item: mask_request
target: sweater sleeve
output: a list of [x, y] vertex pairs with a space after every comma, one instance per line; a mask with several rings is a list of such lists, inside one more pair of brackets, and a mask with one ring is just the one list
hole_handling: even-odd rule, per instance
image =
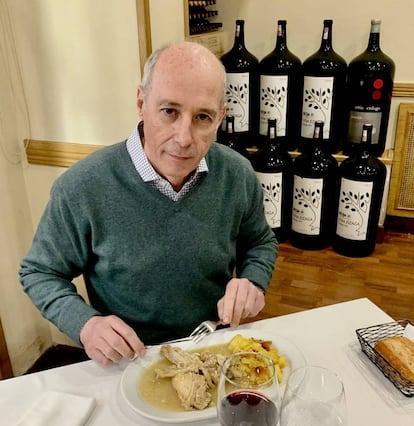
[[247, 187], [248, 193], [246, 198], [247, 208], [240, 228], [240, 232], [237, 245], [237, 259], [236, 272], [238, 277], [248, 279], [264, 291], [267, 290], [272, 274], [278, 254], [278, 244], [274, 234], [267, 222], [264, 214], [263, 199], [263, 192], [252, 168]]
[[76, 208], [76, 203], [69, 203], [59, 185], [55, 184], [52, 190], [50, 200], [41, 219], [30, 250], [22, 260], [19, 272], [20, 280], [24, 290], [43, 315], [77, 343], [80, 343], [79, 338], [80, 330], [88, 319], [95, 315], [99, 315], [98, 311], [89, 306], [78, 293], [72, 281], [75, 277], [81, 275], [85, 268], [88, 256], [88, 245], [87, 241], [88, 229], [88, 224], [83, 222], [81, 215]]

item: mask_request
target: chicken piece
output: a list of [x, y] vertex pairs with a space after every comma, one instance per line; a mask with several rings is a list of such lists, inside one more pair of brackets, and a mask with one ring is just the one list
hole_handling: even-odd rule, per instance
[[155, 369], [155, 372], [156, 378], [172, 378], [178, 374], [183, 374], [188, 372], [192, 372], [197, 373], [198, 369], [195, 372], [193, 368], [191, 365], [189, 367], [183, 368], [179, 368], [175, 366], [171, 366], [164, 368], [159, 368]]
[[206, 351], [206, 352], [202, 353], [200, 357], [202, 362], [201, 372], [204, 376], [209, 387], [210, 388], [215, 387], [218, 383], [220, 375], [220, 370], [223, 363], [226, 357], [220, 354], [215, 354]]
[[163, 368], [159, 368], [155, 370], [156, 377], [161, 378], [170, 378], [175, 376], [181, 373], [191, 372], [198, 373], [202, 367], [202, 363], [199, 357], [195, 354], [191, 354], [185, 351], [180, 348], [167, 345], [163, 345], [160, 350], [160, 354], [170, 361], [173, 365], [169, 367]]
[[160, 354], [162, 355], [172, 363], [176, 365], [177, 367], [182, 368], [186, 368], [191, 365], [194, 369], [200, 367], [202, 363], [199, 357], [195, 354], [189, 353], [178, 347], [174, 347], [170, 345], [163, 345], [160, 350]]
[[172, 380], [172, 385], [176, 391], [179, 398], [184, 409], [187, 411], [194, 409], [201, 410], [207, 408], [212, 400], [212, 396], [208, 391], [207, 383], [203, 375], [192, 372], [178, 373]]

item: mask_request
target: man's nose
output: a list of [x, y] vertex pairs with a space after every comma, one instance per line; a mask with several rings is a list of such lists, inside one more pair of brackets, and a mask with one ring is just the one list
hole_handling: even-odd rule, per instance
[[193, 127], [192, 118], [183, 116], [176, 122], [176, 140], [179, 145], [183, 147], [187, 147], [192, 144], [193, 138]]

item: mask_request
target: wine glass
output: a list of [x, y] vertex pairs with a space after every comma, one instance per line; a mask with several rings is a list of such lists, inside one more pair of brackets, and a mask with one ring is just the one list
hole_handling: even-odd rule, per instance
[[346, 408], [344, 388], [341, 379], [333, 372], [323, 367], [315, 366], [306, 366], [297, 369], [292, 372], [288, 380], [282, 403], [281, 411], [280, 426], [296, 426], [300, 425], [315, 426], [346, 426]]
[[275, 374], [275, 369], [272, 360], [266, 356], [255, 352], [241, 352], [228, 356], [223, 364], [219, 381], [217, 395], [217, 408], [218, 418], [221, 426], [276, 426], [278, 422], [280, 409], [280, 393], [278, 380]]

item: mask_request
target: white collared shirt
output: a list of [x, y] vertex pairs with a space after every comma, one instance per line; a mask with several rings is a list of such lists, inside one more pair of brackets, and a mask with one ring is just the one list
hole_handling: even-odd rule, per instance
[[199, 181], [202, 175], [208, 172], [208, 167], [205, 158], [202, 158], [195, 171], [184, 185], [179, 192], [176, 192], [168, 180], [162, 177], [158, 174], [150, 163], [144, 151], [141, 140], [141, 136], [143, 133], [143, 122], [140, 122], [135, 128], [131, 135], [126, 142], [127, 150], [136, 169], [144, 182], [155, 188], [172, 200], [177, 201], [184, 197]]

